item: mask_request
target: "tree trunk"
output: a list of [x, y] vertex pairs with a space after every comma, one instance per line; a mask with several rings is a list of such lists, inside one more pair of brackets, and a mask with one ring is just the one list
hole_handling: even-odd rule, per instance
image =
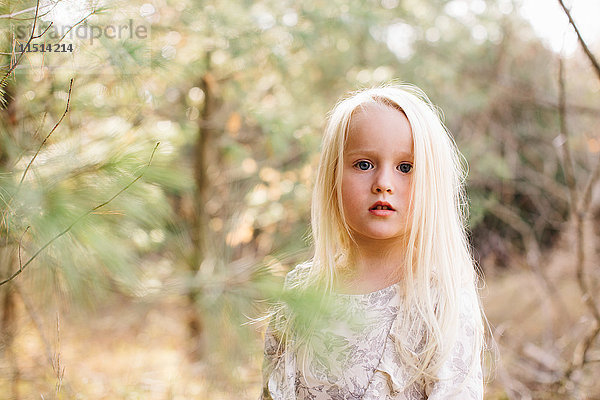
[[[203, 262], [207, 258], [208, 247], [207, 243], [208, 225], [208, 217], [205, 206], [209, 198], [210, 183], [207, 177], [207, 167], [209, 163], [210, 153], [216, 132], [214, 119], [217, 107], [216, 83], [210, 71], [210, 51], [206, 56], [206, 71], [201, 79], [200, 86], [204, 93], [204, 105], [198, 125], [198, 131], [194, 151], [194, 179], [195, 183], [194, 202], [194, 216], [191, 233], [193, 247], [191, 261], [189, 267], [193, 274], [199, 273]], [[199, 309], [199, 302], [201, 294], [200, 289], [193, 287], [188, 294], [190, 309], [188, 320], [188, 328], [190, 340], [190, 355], [193, 360], [199, 360], [205, 356], [205, 336], [203, 319]]]

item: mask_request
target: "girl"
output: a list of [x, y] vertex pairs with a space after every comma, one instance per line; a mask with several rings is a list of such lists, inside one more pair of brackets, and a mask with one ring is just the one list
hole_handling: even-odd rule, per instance
[[[263, 367], [263, 399], [483, 399], [481, 359], [483, 336], [482, 313], [476, 289], [476, 273], [464, 230], [465, 206], [463, 187], [465, 174], [457, 147], [425, 94], [413, 85], [401, 84], [359, 91], [339, 102], [330, 113], [322, 144], [322, 150], [312, 201], [312, 230], [315, 252], [312, 260], [298, 266], [287, 275], [284, 286], [284, 299], [274, 311], [265, 338], [265, 359]], [[310, 295], [318, 292], [316, 302]]]

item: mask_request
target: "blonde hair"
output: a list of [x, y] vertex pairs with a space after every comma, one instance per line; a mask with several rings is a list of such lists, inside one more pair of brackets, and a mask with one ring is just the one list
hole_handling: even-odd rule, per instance
[[[464, 189], [466, 167], [454, 141], [443, 124], [439, 112], [420, 89], [410, 84], [394, 84], [358, 91], [339, 101], [330, 113], [322, 142], [322, 150], [313, 193], [311, 214], [312, 234], [314, 242], [314, 257], [306, 273], [287, 285], [300, 291], [318, 287], [326, 293], [331, 293], [341, 269], [347, 268], [346, 259], [352, 247], [352, 236], [343, 214], [341, 188], [343, 153], [353, 116], [358, 112], [365, 112], [367, 105], [387, 106], [404, 113], [410, 124], [413, 137], [414, 165], [409, 209], [411, 213], [405, 261], [400, 280], [405, 298], [400, 313], [404, 321], [391, 333], [401, 360], [412, 372], [407, 385], [426, 378], [434, 378], [442, 363], [448, 358], [457, 338], [460, 311], [473, 313], [475, 337], [471, 354], [480, 355], [483, 343], [483, 318], [476, 290], [477, 276], [465, 232], [466, 208]], [[474, 356], [470, 371], [479, 358]], [[289, 326], [284, 326], [283, 331], [289, 330]]]

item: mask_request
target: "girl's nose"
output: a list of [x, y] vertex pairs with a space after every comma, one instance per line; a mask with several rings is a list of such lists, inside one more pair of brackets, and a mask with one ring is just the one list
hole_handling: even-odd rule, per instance
[[374, 193], [379, 193], [386, 192], [390, 194], [393, 194], [392, 188], [387, 186], [381, 185], [376, 185], [374, 189]]
[[393, 190], [392, 186], [391, 181], [387, 173], [381, 172], [377, 175], [372, 188], [372, 192], [376, 194], [386, 192], [384, 193], [393, 194]]

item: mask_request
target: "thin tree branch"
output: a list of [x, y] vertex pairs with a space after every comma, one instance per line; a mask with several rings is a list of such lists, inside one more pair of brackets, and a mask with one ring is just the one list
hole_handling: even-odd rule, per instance
[[568, 18], [570, 23], [573, 27], [576, 33], [579, 42], [588, 58], [592, 64], [595, 71], [600, 80], [600, 65], [594, 56], [589, 49], [586, 43], [582, 37], [580, 32], [572, 17], [569, 9], [565, 5], [563, 0], [558, 0], [558, 1]]
[[580, 206], [582, 211], [587, 212], [589, 208], [591, 200], [591, 196], [593, 187], [600, 179], [600, 154], [599, 152], [595, 167], [587, 182], [583, 192], [581, 204]]
[[20, 239], [18, 246], [18, 253], [19, 265], [22, 265], [21, 255], [22, 241], [23, 238], [27, 231], [29, 230], [30, 226], [27, 226]]
[[144, 169], [138, 176], [127, 185], [109, 199], [82, 214], [77, 218], [65, 229], [47, 242], [29, 258], [25, 264], [19, 265], [19, 269], [16, 271], [9, 277], [0, 282], [0, 286], [4, 285], [12, 280], [22, 273], [23, 270], [43, 251], [55, 241], [67, 233], [84, 218], [93, 213], [97, 210], [105, 206], [111, 202], [135, 183], [142, 178], [149, 166], [150, 166], [155, 153], [160, 143], [156, 143], [149, 160]]
[[[587, 354], [596, 339], [600, 334], [600, 310], [597, 304], [593, 293], [589, 286], [585, 276], [585, 248], [584, 244], [585, 236], [584, 226], [590, 202], [592, 187], [599, 178], [600, 174], [600, 158], [588, 180], [581, 199], [581, 203], [578, 202], [577, 190], [568, 140], [569, 136], [566, 120], [566, 95], [563, 60], [561, 56], [559, 60], [559, 74], [558, 78], [559, 88], [559, 115], [561, 134], [564, 138], [563, 149], [563, 167], [571, 195], [571, 214], [575, 222], [576, 280], [584, 302], [594, 319], [592, 329], [578, 344], [569, 365], [565, 369], [561, 382], [563, 386], [570, 380], [574, 372], [583, 368], [587, 361]], [[562, 0], [558, 0], [576, 31], [580, 42], [595, 68], [600, 80], [600, 67], [583, 40], [568, 10]]]
[[66, 107], [62, 115], [58, 121], [47, 135], [39, 146], [36, 152], [26, 167], [19, 182], [15, 195], [19, 191], [28, 171], [41, 150], [49, 138], [54, 132], [63, 120], [69, 110], [70, 101], [71, 97], [73, 81], [73, 78], [71, 78], [69, 86]]
[[[36, 10], [36, 7], [31, 7], [26, 9], [18, 11], [8, 14], [0, 15], [0, 19], [6, 19], [27, 20], [31, 18], [13, 18], [16, 17], [16, 16]], [[43, 14], [39, 16], [44, 16], [51, 12], [57, 6], [58, 2], [53, 3], [55, 4], [49, 4], [43, 5], [39, 7], [42, 11], [46, 8], [50, 8], [49, 9], [48, 11], [43, 11]]]
[[582, 212], [578, 212], [575, 216], [576, 228], [576, 250], [577, 254], [576, 263], [576, 275], [578, 284], [584, 301], [596, 321], [596, 324], [600, 325], [600, 311], [596, 303], [594, 296], [591, 291], [585, 278], [584, 264], [585, 262], [584, 235], [584, 215]]
[[69, 28], [64, 34], [56, 43], [60, 43], [68, 34], [73, 29], [83, 22], [92, 15], [96, 13], [96, 10], [93, 10], [86, 16]]
[[19, 56], [17, 60], [13, 63], [0, 82], [0, 88], [4, 87], [5, 82], [16, 67], [20, 62], [25, 53], [27, 48], [35, 36], [35, 30], [38, 18], [39, 8], [39, 0], [37, 0], [35, 10], [35, 14], [32, 27], [31, 33], [29, 38]]
[[43, 32], [38, 35], [34, 36], [33, 39], [35, 39], [39, 38], [45, 34], [50, 28], [53, 24], [53, 22], [50, 22], [50, 23]]
[[569, 380], [574, 372], [584, 367], [586, 364], [594, 361], [587, 358], [587, 355], [591, 347], [595, 340], [600, 334], [600, 325], [596, 321], [596, 325], [588, 334], [578, 345], [575, 350], [572, 361], [565, 371], [564, 375], [565, 379]]
[[[576, 273], [578, 285], [586, 305], [592, 314], [598, 325], [600, 325], [600, 311], [591, 292], [584, 275], [585, 254], [584, 243], [584, 222], [587, 209], [579, 206], [577, 190], [573, 168], [573, 164], [568, 141], [569, 137], [569, 133], [566, 121], [566, 112], [565, 108], [566, 100], [566, 88], [564, 76], [563, 60], [561, 56], [559, 59], [559, 117], [561, 129], [561, 133], [566, 141], [562, 144], [563, 156], [563, 168], [565, 172], [567, 184], [571, 194], [571, 206], [572, 216], [575, 220], [576, 238]], [[591, 196], [587, 191], [591, 192], [591, 186], [598, 179], [597, 175], [600, 173], [597, 166], [596, 170], [591, 175], [585, 190], [586, 196]], [[583, 204], [588, 203], [589, 205], [589, 200], [583, 200]]]
[[10, 19], [18, 15], [22, 14], [27, 13], [36, 9], [36, 7], [30, 7], [30, 8], [19, 11], [12, 13], [8, 14], [0, 15], [0, 19]]

